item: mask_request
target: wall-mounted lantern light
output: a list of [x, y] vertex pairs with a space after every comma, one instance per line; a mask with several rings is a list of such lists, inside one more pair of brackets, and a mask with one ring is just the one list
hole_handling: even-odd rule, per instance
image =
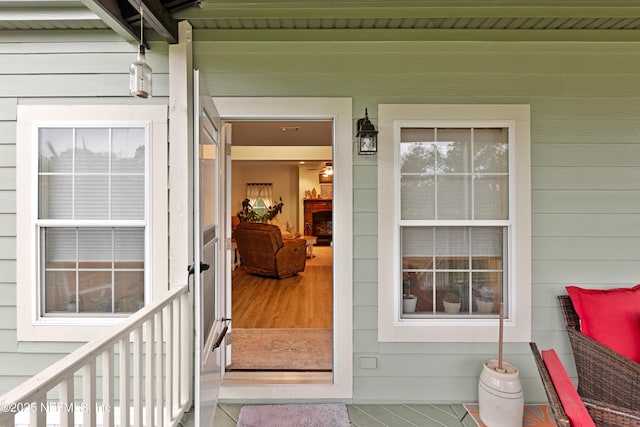
[[140, 43], [137, 56], [137, 60], [130, 65], [130, 83], [129, 87], [130, 93], [133, 96], [146, 99], [152, 96], [152, 70], [146, 61], [143, 37], [144, 24], [143, 17], [143, 7], [141, 2], [140, 9], [140, 26], [141, 30], [140, 39]]
[[378, 132], [368, 118], [368, 110], [365, 108], [365, 117], [358, 120], [357, 125], [358, 131], [356, 135], [359, 139], [359, 155], [371, 155], [377, 153], [377, 136]]

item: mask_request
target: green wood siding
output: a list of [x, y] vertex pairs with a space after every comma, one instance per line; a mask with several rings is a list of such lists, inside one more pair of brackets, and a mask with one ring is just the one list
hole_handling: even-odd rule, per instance
[[[85, 32], [81, 31], [0, 31], [0, 61], [3, 65], [0, 70], [0, 394], [22, 382], [78, 347], [81, 343], [35, 342], [18, 342], [16, 335], [16, 286], [26, 286], [16, 283], [16, 138], [16, 124], [17, 104], [110, 104], [143, 102], [128, 96], [128, 66], [135, 58], [137, 47], [122, 41], [110, 31]], [[168, 92], [168, 46], [163, 43], [152, 43], [147, 56], [154, 70], [154, 98], [149, 102], [166, 104]]]
[[[626, 286], [640, 282], [640, 125], [640, 74], [640, 46], [635, 43], [414, 41], [346, 42], [200, 41], [195, 33], [195, 65], [204, 72], [213, 96], [352, 96], [354, 122], [367, 110], [375, 124], [378, 103], [523, 103], [531, 105], [532, 145], [532, 336], [541, 348], [555, 347], [573, 374], [573, 362], [556, 297], [569, 284], [598, 287]], [[483, 359], [496, 355], [496, 344], [384, 343], [377, 342], [377, 286], [388, 286], [377, 281], [377, 157], [354, 155], [353, 171], [354, 227], [354, 402], [456, 402], [476, 400], [477, 380]], [[505, 358], [519, 366], [527, 401], [543, 401], [544, 397], [527, 344], [508, 343]], [[360, 368], [361, 357], [377, 358], [377, 369]]]

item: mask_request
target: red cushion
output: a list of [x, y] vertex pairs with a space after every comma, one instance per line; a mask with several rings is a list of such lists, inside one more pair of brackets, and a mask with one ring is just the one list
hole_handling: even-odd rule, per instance
[[542, 356], [548, 371], [562, 404], [564, 410], [570, 421], [572, 427], [595, 427], [594, 423], [576, 390], [563, 365], [556, 353], [554, 349], [541, 351]]
[[584, 334], [605, 345], [615, 351], [635, 361], [640, 363], [640, 284], [632, 288], [619, 288], [603, 290], [585, 289], [573, 286], [566, 287], [575, 309], [580, 319], [581, 330]]

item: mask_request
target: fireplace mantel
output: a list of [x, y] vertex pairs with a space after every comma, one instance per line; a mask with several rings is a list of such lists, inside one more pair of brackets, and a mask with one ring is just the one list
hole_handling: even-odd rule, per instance
[[332, 199], [304, 199], [304, 234], [316, 236], [318, 240], [317, 245], [330, 245], [332, 240]]

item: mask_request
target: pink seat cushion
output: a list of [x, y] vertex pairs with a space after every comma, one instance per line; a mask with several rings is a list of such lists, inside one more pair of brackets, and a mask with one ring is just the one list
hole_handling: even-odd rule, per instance
[[567, 372], [554, 349], [541, 351], [543, 359], [566, 414], [570, 421], [572, 427], [595, 427], [594, 423], [576, 390], [567, 373]]
[[566, 288], [580, 321], [581, 332], [617, 352], [635, 361], [640, 363], [640, 284], [632, 288], [619, 288], [603, 290], [585, 289], [574, 286], [567, 286]]

